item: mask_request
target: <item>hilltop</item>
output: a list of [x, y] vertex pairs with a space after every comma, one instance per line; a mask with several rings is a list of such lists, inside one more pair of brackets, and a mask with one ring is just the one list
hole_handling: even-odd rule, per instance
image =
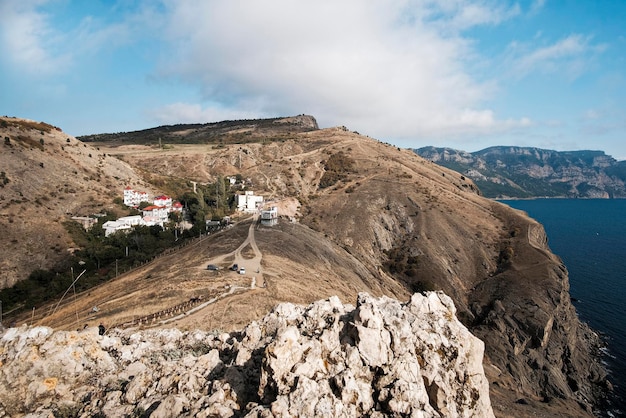
[[558, 151], [527, 147], [497, 146], [470, 153], [448, 148], [425, 147], [414, 150], [418, 155], [463, 174], [474, 181], [486, 197], [501, 198], [564, 197], [571, 198], [626, 198], [626, 161], [618, 161], [601, 151], [586, 150], [574, 151]]
[[[479, 188], [466, 176], [421, 158], [412, 151], [401, 149], [341, 128], [286, 131], [279, 139], [252, 130], [245, 142], [231, 143], [218, 137], [191, 144], [162, 141], [141, 145], [128, 140], [92, 143], [92, 148], [122, 159], [127, 167], [140, 168], [162, 183], [175, 175], [201, 184], [222, 176], [241, 175], [247, 185], [279, 208], [280, 219], [276, 226], [260, 226], [253, 217], [239, 220], [236, 225], [168, 255], [67, 301], [52, 315], [53, 306], [39, 307], [34, 315], [35, 323], [71, 330], [85, 322], [132, 328], [175, 327], [185, 330], [234, 330], [262, 317], [279, 302], [309, 303], [336, 295], [345, 303], [353, 302], [360, 291], [407, 300], [413, 292], [441, 290], [453, 299], [459, 319], [485, 343], [485, 372], [490, 382], [490, 393], [495, 416], [590, 416], [592, 406], [607, 383], [597, 359], [598, 337], [579, 321], [570, 300], [567, 272], [560, 259], [551, 253], [542, 226], [522, 213], [481, 196]], [[225, 269], [234, 262], [246, 266], [245, 276]], [[221, 267], [219, 272], [206, 271], [209, 262]], [[31, 315], [23, 315], [17, 324], [32, 322]]]
[[258, 142], [260, 138], [264, 140], [279, 140], [298, 132], [314, 131], [318, 129], [317, 121], [312, 116], [306, 115], [266, 119], [237, 120], [200, 124], [186, 124], [168, 125], [144, 130], [129, 132], [87, 135], [77, 138], [83, 142], [97, 142], [113, 144], [141, 144], [176, 143], [180, 144], [209, 143], [230, 144], [252, 142]]

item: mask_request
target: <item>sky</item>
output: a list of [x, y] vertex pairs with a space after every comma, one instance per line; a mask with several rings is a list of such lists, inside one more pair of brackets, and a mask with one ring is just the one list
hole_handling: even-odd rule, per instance
[[626, 160], [626, 1], [620, 0], [263, 0], [0, 0], [0, 114], [48, 122], [74, 136], [140, 130], [162, 125], [313, 114], [321, 128], [341, 126], [406, 149], [432, 145], [474, 151], [498, 144], [561, 150], [599, 149], [619, 160]]

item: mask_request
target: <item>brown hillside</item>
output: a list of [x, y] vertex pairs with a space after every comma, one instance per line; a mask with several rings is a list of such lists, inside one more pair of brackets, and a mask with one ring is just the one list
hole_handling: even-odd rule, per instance
[[49, 269], [62, 259], [74, 245], [62, 224], [74, 216], [87, 216], [107, 210], [114, 210], [113, 198], [121, 195], [123, 188], [128, 185], [143, 188], [148, 188], [130, 166], [89, 145], [82, 143], [59, 129], [48, 124], [15, 118], [0, 117], [0, 229], [3, 243], [0, 247], [0, 289], [13, 285], [16, 281], [26, 278], [31, 271], [38, 268]]
[[[136, 145], [104, 148], [104, 144], [95, 144], [108, 154], [119, 156], [132, 166], [144, 168], [156, 175], [181, 177], [205, 183], [219, 175], [241, 174], [255, 191], [275, 201], [283, 216], [276, 227], [259, 226], [252, 218], [205, 239], [66, 302], [52, 315], [53, 306], [38, 309], [34, 322], [67, 328], [80, 327], [83, 322], [97, 322], [128, 327], [171, 327], [231, 330], [260, 317], [279, 300], [304, 303], [336, 294], [349, 303], [359, 291], [405, 298], [413, 291], [441, 289], [454, 299], [460, 317], [486, 345], [486, 368], [491, 385], [492, 402], [497, 416], [589, 416], [598, 386], [604, 384], [604, 374], [592, 354], [598, 339], [580, 323], [569, 300], [567, 272], [559, 259], [548, 249], [543, 227], [523, 214], [480, 196], [474, 184], [457, 173], [428, 162], [408, 150], [403, 150], [339, 128], [292, 133], [279, 141], [230, 145], [171, 145], [162, 149]], [[247, 267], [245, 275], [226, 270], [233, 262]], [[210, 262], [223, 268], [218, 272], [205, 270]]]

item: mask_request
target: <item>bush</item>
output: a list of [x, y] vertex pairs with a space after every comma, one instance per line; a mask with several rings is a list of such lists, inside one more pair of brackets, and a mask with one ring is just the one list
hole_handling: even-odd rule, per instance
[[327, 188], [346, 178], [349, 173], [353, 172], [354, 168], [354, 161], [348, 156], [341, 151], [331, 155], [327, 161], [323, 161], [325, 171], [321, 179], [320, 178], [319, 188]]

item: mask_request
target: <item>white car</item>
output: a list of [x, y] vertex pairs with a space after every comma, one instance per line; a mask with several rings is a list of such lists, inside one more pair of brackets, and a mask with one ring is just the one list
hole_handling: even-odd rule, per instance
[[239, 274], [244, 275], [245, 273], [245, 268], [243, 267], [242, 266], [239, 270]]

